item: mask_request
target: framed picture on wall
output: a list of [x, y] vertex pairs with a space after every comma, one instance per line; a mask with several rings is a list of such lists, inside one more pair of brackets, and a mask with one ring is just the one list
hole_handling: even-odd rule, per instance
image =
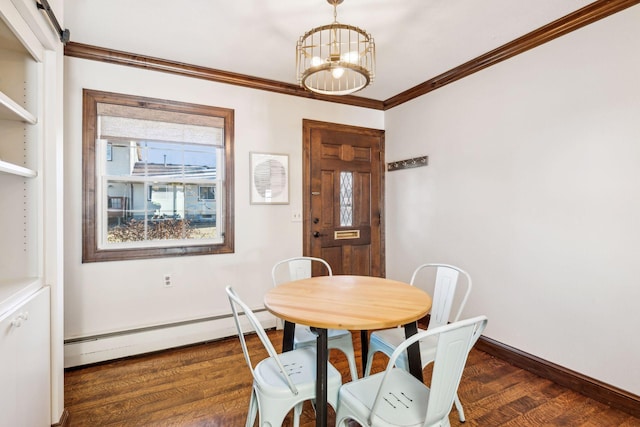
[[277, 154], [250, 152], [250, 204], [289, 204], [289, 170], [288, 160], [289, 158], [287, 154]]

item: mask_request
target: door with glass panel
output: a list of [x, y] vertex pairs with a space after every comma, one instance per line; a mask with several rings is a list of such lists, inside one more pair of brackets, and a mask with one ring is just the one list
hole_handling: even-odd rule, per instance
[[320, 257], [330, 262], [334, 274], [384, 276], [383, 201], [384, 131], [308, 120], [303, 120], [304, 159], [303, 164], [304, 185], [303, 196], [304, 236], [303, 240], [305, 255]]

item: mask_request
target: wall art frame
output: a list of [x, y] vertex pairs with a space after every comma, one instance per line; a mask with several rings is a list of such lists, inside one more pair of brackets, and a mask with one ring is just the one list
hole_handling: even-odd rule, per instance
[[250, 152], [250, 204], [289, 204], [289, 158], [288, 154], [265, 153], [257, 152]]

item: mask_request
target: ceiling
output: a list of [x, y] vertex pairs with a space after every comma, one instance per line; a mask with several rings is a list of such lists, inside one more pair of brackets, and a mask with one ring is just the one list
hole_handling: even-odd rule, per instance
[[[298, 38], [309, 29], [333, 22], [333, 7], [323, 0], [64, 0], [64, 27], [71, 31], [71, 41], [288, 83], [296, 85], [295, 64], [295, 48]], [[376, 77], [372, 85], [353, 95], [383, 101], [585, 6], [594, 2], [589, 0], [345, 0], [338, 8], [338, 22], [361, 27], [374, 37], [376, 45]]]

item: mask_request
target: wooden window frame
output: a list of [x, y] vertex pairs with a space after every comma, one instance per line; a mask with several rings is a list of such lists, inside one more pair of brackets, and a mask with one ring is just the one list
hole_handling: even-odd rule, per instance
[[[234, 170], [233, 166], [234, 126], [234, 110], [230, 109], [165, 100], [84, 89], [83, 94], [83, 206], [83, 248], [82, 263], [142, 259], [191, 255], [204, 255], [234, 253]], [[168, 247], [150, 247], [106, 249], [98, 249], [96, 214], [97, 205], [96, 194], [96, 161], [95, 142], [97, 138], [97, 111], [99, 103], [148, 108], [157, 110], [219, 117], [224, 120], [224, 165], [225, 169], [224, 190], [224, 241], [218, 244], [178, 244]]]

